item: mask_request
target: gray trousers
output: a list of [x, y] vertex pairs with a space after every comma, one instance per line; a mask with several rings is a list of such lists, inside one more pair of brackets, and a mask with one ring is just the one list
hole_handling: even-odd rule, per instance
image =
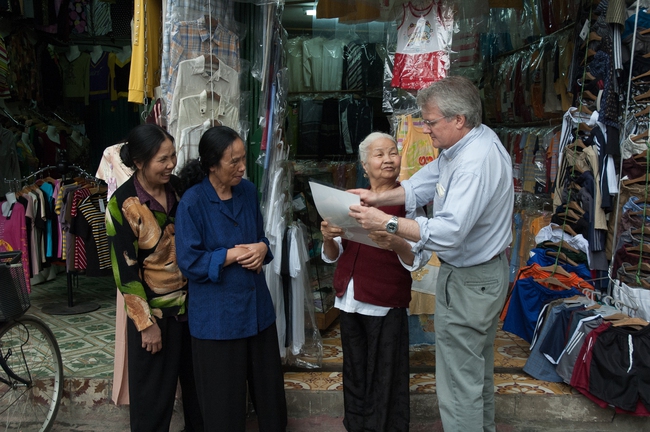
[[434, 320], [436, 336], [436, 385], [440, 412], [444, 430], [448, 432], [458, 432], [495, 431], [494, 412], [494, 355], [493, 348], [499, 314], [504, 304], [508, 286], [508, 262], [504, 252], [486, 263], [466, 268], [460, 268], [442, 263], [438, 277]]

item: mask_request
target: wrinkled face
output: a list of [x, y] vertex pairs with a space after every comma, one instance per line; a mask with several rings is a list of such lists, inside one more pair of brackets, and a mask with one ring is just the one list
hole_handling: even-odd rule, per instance
[[363, 164], [371, 184], [375, 181], [380, 180], [390, 180], [395, 181], [399, 175], [401, 158], [398, 151], [397, 146], [392, 140], [383, 137], [374, 141], [368, 146], [367, 159]]
[[243, 141], [238, 137], [228, 149], [226, 149], [219, 164], [209, 168], [212, 174], [218, 182], [224, 185], [232, 187], [240, 183], [245, 173], [246, 167], [246, 156], [245, 147]]
[[423, 132], [429, 134], [432, 139], [432, 143], [435, 148], [444, 149], [448, 149], [461, 139], [465, 135], [464, 126], [464, 116], [458, 116], [444, 117], [437, 106], [427, 105], [421, 107], [422, 118], [426, 121], [423, 124]]
[[176, 165], [177, 159], [175, 148], [173, 143], [170, 139], [166, 139], [161, 145], [157, 153], [146, 165], [142, 163], [136, 163], [136, 167], [141, 171], [142, 178], [148, 183], [153, 186], [165, 184], [170, 180], [172, 172]]

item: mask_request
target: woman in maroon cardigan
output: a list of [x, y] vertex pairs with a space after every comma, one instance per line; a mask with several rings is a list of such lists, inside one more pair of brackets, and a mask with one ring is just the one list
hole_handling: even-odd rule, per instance
[[[320, 226], [323, 237], [322, 258], [327, 262], [338, 262], [334, 277], [334, 287], [336, 291], [335, 307], [340, 309], [341, 338], [344, 358], [343, 363], [344, 406], [345, 410], [344, 425], [348, 431], [407, 431], [409, 426], [409, 354], [407, 309], [410, 301], [411, 278], [410, 270], [415, 270], [422, 259], [412, 252], [412, 245], [400, 237], [385, 231], [372, 232], [368, 235], [379, 247], [374, 247], [341, 239], [342, 229], [323, 221]], [[371, 191], [379, 192], [397, 187], [400, 168], [400, 157], [395, 140], [389, 135], [376, 132], [370, 134], [359, 146], [359, 157], [369, 181]], [[388, 214], [406, 218], [405, 207], [401, 205], [380, 208]]]

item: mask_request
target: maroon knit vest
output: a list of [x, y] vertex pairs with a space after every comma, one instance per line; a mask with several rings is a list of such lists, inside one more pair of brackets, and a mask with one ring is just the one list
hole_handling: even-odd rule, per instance
[[[403, 267], [395, 252], [350, 241], [343, 239], [343, 253], [338, 261], [334, 276], [334, 286], [337, 296], [341, 297], [345, 292], [351, 278], [354, 278], [354, 296], [356, 300], [378, 306], [391, 307], [408, 307], [411, 296], [411, 285], [412, 281], [410, 272]], [[404, 218], [406, 214], [404, 206], [388, 206], [378, 208], [388, 214]]]

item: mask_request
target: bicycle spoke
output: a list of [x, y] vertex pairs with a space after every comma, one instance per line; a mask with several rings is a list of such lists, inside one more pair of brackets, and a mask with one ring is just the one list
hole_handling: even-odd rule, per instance
[[[0, 425], [4, 423], [6, 430], [46, 432], [51, 428], [61, 399], [63, 382], [62, 365], [57, 344], [52, 333], [43, 322], [33, 317], [24, 316], [0, 332], [0, 344], [8, 366], [14, 374], [27, 382], [27, 384], [21, 383], [13, 379], [9, 379], [10, 384], [0, 383]], [[11, 347], [11, 355], [6, 354]]]

